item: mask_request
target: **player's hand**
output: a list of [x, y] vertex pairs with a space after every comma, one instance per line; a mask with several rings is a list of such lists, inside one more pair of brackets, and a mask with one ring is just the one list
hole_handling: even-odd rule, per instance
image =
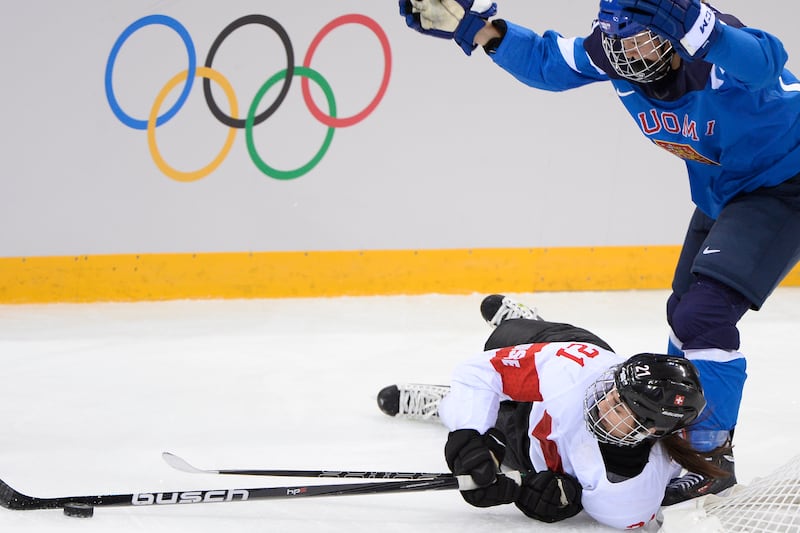
[[497, 8], [496, 4], [490, 0], [399, 0], [400, 15], [404, 16], [408, 26], [424, 34], [446, 39], [453, 39], [468, 56], [477, 47], [474, 43], [475, 34], [484, 27], [488, 18], [496, 14]]
[[450, 433], [445, 447], [445, 458], [450, 469], [459, 479], [459, 489], [464, 500], [475, 507], [487, 507], [515, 502], [520, 487], [515, 480], [499, 473], [499, 466], [505, 454], [505, 437], [497, 430], [493, 428], [483, 435], [472, 429], [462, 429]]
[[582, 510], [581, 498], [582, 488], [578, 480], [569, 475], [557, 473], [548, 470], [540, 472], [531, 472], [524, 475], [521, 488], [515, 503], [518, 508], [526, 515], [537, 520], [550, 523], [570, 518]]
[[633, 20], [651, 29], [659, 35], [668, 39], [676, 48], [681, 55], [689, 59], [705, 57], [709, 48], [720, 34], [720, 28], [713, 10], [699, 0], [618, 0], [621, 7]]

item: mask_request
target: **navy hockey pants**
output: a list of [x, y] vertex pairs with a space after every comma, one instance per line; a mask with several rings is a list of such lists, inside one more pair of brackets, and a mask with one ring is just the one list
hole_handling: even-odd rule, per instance
[[[800, 259], [800, 174], [775, 187], [765, 187], [738, 196], [725, 206], [717, 219], [713, 220], [697, 209], [692, 216], [672, 283], [673, 292], [667, 304], [667, 318], [680, 345], [670, 344], [670, 354], [686, 353], [698, 369], [708, 404], [707, 411], [692, 427], [692, 432], [728, 432], [736, 426], [746, 372], [746, 363], [743, 355], [739, 353], [739, 335], [736, 324], [748, 308], [759, 310], [768, 297]], [[699, 438], [692, 441], [702, 450], [711, 446], [703, 446]]]

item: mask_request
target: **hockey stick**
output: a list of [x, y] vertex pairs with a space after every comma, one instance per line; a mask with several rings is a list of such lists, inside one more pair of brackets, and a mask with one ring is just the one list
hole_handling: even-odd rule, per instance
[[202, 490], [78, 496], [43, 498], [26, 495], [14, 489], [0, 479], [0, 506], [12, 510], [36, 510], [61, 508], [68, 504], [78, 503], [94, 506], [139, 506], [227, 502], [283, 498], [409, 492], [435, 490], [456, 489], [458, 485], [457, 479], [450, 478], [357, 483], [349, 484], [305, 485], [261, 488]]
[[401, 472], [377, 471], [301, 470], [253, 469], [224, 469], [217, 470], [196, 468], [184, 459], [169, 452], [163, 452], [162, 457], [167, 464], [177, 470], [188, 473], [220, 474], [233, 475], [292, 477], [325, 478], [351, 478], [374, 479], [452, 479], [453, 475], [449, 473]]

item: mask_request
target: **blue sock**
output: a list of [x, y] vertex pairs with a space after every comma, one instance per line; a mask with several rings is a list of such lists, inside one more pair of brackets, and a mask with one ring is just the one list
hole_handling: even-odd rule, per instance
[[688, 357], [697, 368], [707, 403], [706, 409], [701, 413], [697, 421], [690, 425], [687, 429], [688, 437], [694, 448], [700, 451], [709, 451], [723, 444], [736, 424], [746, 375], [746, 360], [742, 357], [724, 361], [718, 361], [692, 358], [693, 350], [689, 350]]

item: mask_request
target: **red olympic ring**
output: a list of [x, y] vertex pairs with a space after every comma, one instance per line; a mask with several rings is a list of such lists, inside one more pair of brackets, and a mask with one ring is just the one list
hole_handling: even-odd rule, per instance
[[374, 33], [381, 43], [385, 63], [383, 77], [378, 92], [371, 102], [360, 112], [349, 117], [336, 118], [326, 114], [315, 104], [310, 92], [308, 78], [302, 78], [301, 83], [303, 98], [309, 110], [318, 121], [327, 126], [337, 128], [351, 126], [361, 121], [373, 112], [383, 97], [388, 87], [390, 77], [392, 62], [391, 50], [388, 38], [382, 28], [371, 18], [358, 14], [347, 14], [334, 19], [323, 27], [310, 44], [302, 65], [309, 69], [313, 55], [323, 38], [334, 29], [340, 26], [351, 23], [364, 25]]

